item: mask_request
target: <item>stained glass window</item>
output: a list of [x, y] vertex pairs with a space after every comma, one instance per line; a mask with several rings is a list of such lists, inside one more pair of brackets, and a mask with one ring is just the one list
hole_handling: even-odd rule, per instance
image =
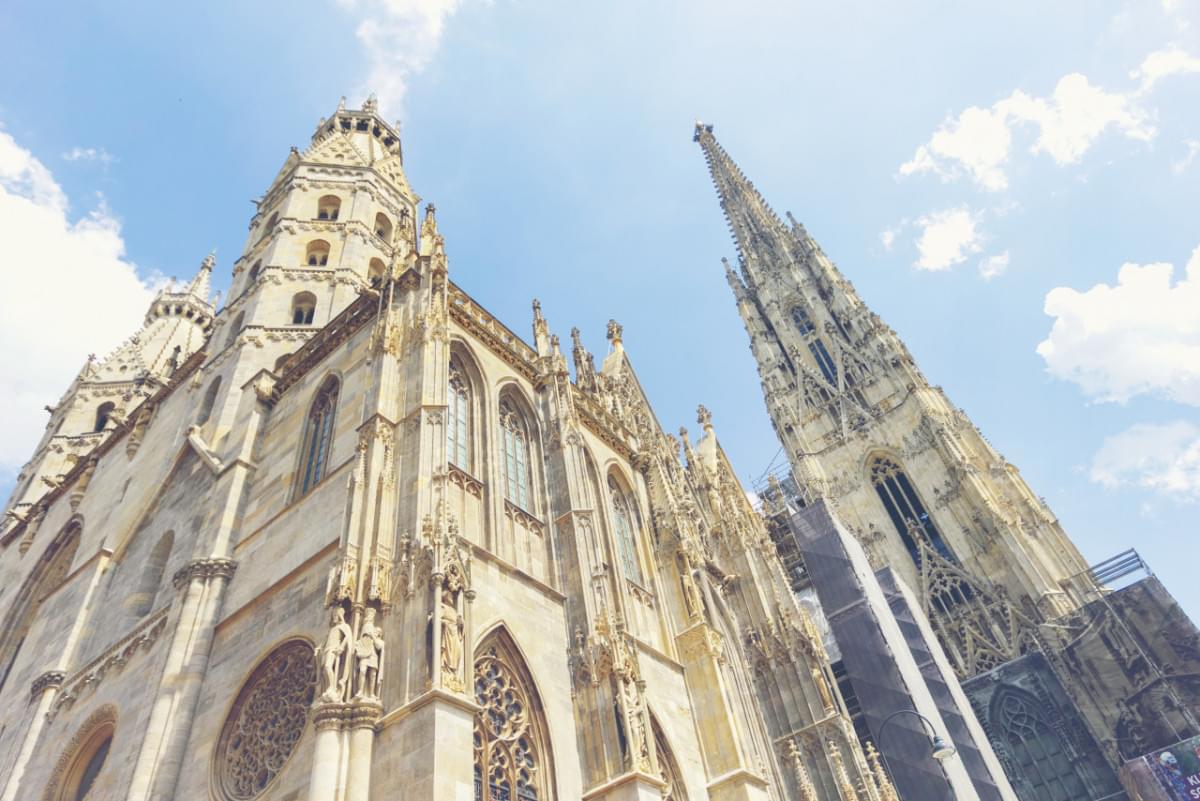
[[500, 403], [500, 419], [502, 432], [503, 466], [505, 496], [511, 503], [528, 512], [533, 512], [530, 503], [529, 489], [530, 481], [529, 437], [524, 421], [521, 416], [507, 400]]
[[328, 466], [329, 454], [332, 442], [333, 427], [339, 391], [339, 382], [333, 377], [327, 380], [318, 393], [309, 412], [303, 447], [302, 483], [300, 489], [300, 495], [307, 494], [323, 477]]
[[613, 511], [613, 517], [617, 546], [626, 578], [640, 585], [644, 583], [637, 552], [635, 529], [636, 519], [630, 507], [629, 499], [613, 477], [609, 476], [608, 483]]
[[452, 358], [449, 365], [447, 432], [447, 458], [450, 463], [467, 472], [471, 472], [470, 458], [470, 402], [469, 385], [457, 359]]

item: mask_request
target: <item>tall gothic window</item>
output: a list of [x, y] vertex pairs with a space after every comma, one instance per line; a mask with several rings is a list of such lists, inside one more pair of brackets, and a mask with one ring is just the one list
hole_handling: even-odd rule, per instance
[[475, 715], [474, 734], [474, 801], [549, 801], [553, 798], [550, 751], [540, 700], [523, 661], [502, 629], [478, 648], [474, 671], [475, 699], [481, 710]]
[[529, 433], [522, 416], [509, 401], [505, 400], [500, 402], [500, 417], [503, 452], [503, 472], [505, 496], [509, 501], [527, 512], [533, 512], [530, 502], [529, 488], [531, 483]]
[[657, 719], [651, 716], [651, 725], [658, 758], [660, 778], [665, 782], [662, 798], [666, 801], [687, 801], [686, 789], [681, 779], [682, 775], [670, 749]]
[[637, 551], [635, 528], [636, 519], [635, 514], [631, 508], [629, 498], [611, 474], [608, 479], [608, 485], [613, 511], [613, 520], [618, 550], [626, 578], [640, 585], [644, 582]]
[[323, 477], [328, 466], [337, 403], [340, 386], [336, 378], [330, 377], [322, 386], [312, 404], [307, 420], [302, 453], [302, 481], [300, 487], [300, 496], [308, 493]]
[[837, 385], [837, 368], [835, 363], [821, 339], [813, 339], [808, 345], [810, 352], [817, 363], [826, 381], [833, 385]]
[[949, 561], [956, 561], [907, 476], [896, 463], [884, 456], [875, 459], [870, 468], [870, 478], [892, 522], [914, 561], [919, 564], [919, 548], [910, 531], [910, 522], [923, 533], [934, 550]]
[[803, 336], [805, 336], [815, 331], [815, 327], [807, 311], [802, 306], [794, 306], [791, 311], [792, 320], [796, 326], [799, 333]]
[[1045, 716], [1042, 705], [1034, 696], [1011, 687], [1003, 687], [993, 699], [991, 718], [1012, 755], [1012, 761], [1015, 769], [1033, 790], [1037, 801], [1085, 801], [1091, 797], [1073, 768], [1074, 760], [1064, 747], [1061, 739]]
[[471, 472], [470, 457], [470, 392], [468, 382], [458, 358], [452, 357], [449, 365], [447, 431], [447, 458], [450, 463], [467, 472]]

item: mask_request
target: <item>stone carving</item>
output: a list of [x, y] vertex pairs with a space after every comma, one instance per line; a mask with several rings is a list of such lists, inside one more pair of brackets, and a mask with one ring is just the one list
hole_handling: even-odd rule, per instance
[[330, 626], [324, 645], [314, 652], [322, 670], [322, 690], [319, 701], [333, 703], [346, 702], [350, 674], [351, 648], [354, 634], [345, 619], [345, 611], [340, 605], [332, 608]]
[[460, 692], [464, 689], [462, 669], [464, 622], [459, 611], [459, 598], [464, 588], [463, 576], [456, 570], [449, 570], [444, 578], [440, 594], [440, 620], [441, 638], [440, 661], [442, 684], [449, 689]]
[[238, 801], [257, 797], [270, 785], [293, 753], [304, 729], [316, 689], [317, 675], [312, 646], [305, 640], [292, 640], [278, 647], [258, 666], [244, 686], [225, 724], [215, 753], [213, 786], [227, 799]]
[[535, 801], [539, 798], [541, 756], [533, 728], [532, 711], [526, 691], [514, 670], [493, 646], [476, 660], [474, 673], [475, 699], [482, 711], [475, 716], [475, 763], [482, 781], [487, 785], [486, 793], [479, 787], [476, 798], [508, 798]]
[[375, 608], [367, 607], [355, 649], [357, 675], [355, 687], [355, 698], [374, 700], [378, 698], [381, 681], [381, 668], [384, 656], [384, 641], [381, 629], [375, 623], [376, 612]]
[[819, 801], [801, 751], [794, 740], [788, 739], [786, 746], [786, 754], [791, 764], [794, 776], [799, 792], [800, 801]]

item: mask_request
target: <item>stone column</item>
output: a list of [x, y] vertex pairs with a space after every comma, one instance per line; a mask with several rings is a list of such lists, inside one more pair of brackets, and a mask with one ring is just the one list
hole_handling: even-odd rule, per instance
[[340, 783], [343, 743], [343, 726], [349, 705], [337, 703], [319, 705], [314, 709], [313, 718], [315, 733], [315, 742], [309, 790], [309, 801], [335, 801]]
[[382, 705], [375, 701], [357, 701], [352, 706], [347, 722], [349, 729], [349, 754], [346, 784], [345, 801], [369, 801], [370, 796], [372, 759], [375, 736], [375, 727], [382, 714]]
[[32, 715], [29, 728], [23, 741], [20, 752], [4, 787], [2, 798], [6, 801], [13, 801], [19, 788], [24, 768], [32, 754], [53, 701], [66, 677], [63, 671], [54, 670], [42, 674], [33, 681], [31, 688]]

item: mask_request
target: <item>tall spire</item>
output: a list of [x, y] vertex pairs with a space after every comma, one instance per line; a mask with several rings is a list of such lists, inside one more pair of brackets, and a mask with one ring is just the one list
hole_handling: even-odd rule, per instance
[[211, 292], [211, 280], [213, 269], [215, 265], [215, 254], [210, 252], [203, 260], [197, 273], [190, 283], [185, 293], [201, 303], [205, 304], [209, 303]]

